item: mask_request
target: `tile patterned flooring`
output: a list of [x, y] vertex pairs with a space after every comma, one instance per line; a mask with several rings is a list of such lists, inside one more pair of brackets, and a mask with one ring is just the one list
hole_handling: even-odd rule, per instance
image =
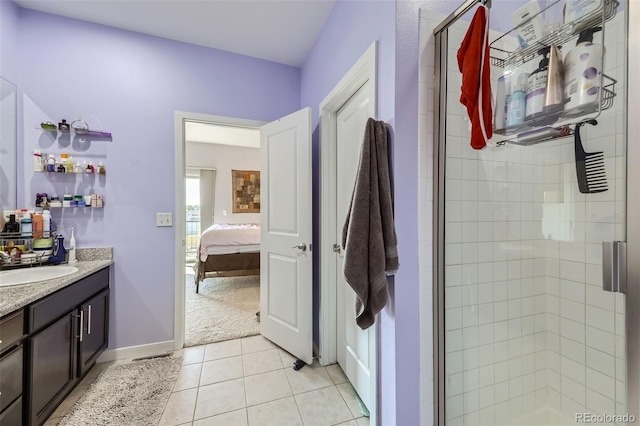
[[[340, 367], [336, 364], [323, 367], [316, 362], [295, 372], [292, 367], [296, 358], [260, 335], [189, 348], [175, 352], [173, 356], [183, 356], [183, 365], [159, 424], [161, 426], [187, 425], [192, 426], [253, 426], [262, 425], [285, 426], [329, 426], [333, 425], [356, 426], [369, 426], [369, 417], [363, 417], [353, 391]], [[96, 364], [88, 375], [51, 416], [44, 426], [55, 426], [86, 390], [102, 370], [113, 363]]]

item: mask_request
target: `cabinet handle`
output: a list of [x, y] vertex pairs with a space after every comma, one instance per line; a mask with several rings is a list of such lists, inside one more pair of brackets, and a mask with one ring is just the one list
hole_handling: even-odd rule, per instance
[[79, 341], [82, 342], [83, 340], [83, 334], [84, 316], [84, 311], [85, 310], [81, 309], [80, 314], [80, 328]]
[[88, 306], [88, 328], [87, 335], [90, 335], [91, 333], [91, 325], [92, 313], [91, 308], [92, 308], [90, 304]]

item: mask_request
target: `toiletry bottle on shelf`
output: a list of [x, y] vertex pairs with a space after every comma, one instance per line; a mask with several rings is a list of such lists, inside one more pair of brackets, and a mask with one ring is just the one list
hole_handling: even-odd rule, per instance
[[101, 175], [106, 175], [106, 169], [102, 162], [103, 161], [100, 161], [97, 168], [98, 169], [97, 173]]
[[90, 174], [94, 174], [95, 173], [95, 169], [91, 161], [90, 161], [87, 167], [86, 172], [86, 173]]
[[30, 213], [26, 209], [22, 209], [22, 213], [20, 221], [20, 230], [22, 238], [32, 238], [33, 235], [32, 220]]
[[526, 98], [527, 74], [521, 73], [512, 77], [512, 90], [509, 96], [507, 111], [507, 116], [506, 127], [514, 127], [523, 123], [525, 118], [526, 108]]
[[83, 171], [82, 166], [81, 166], [79, 161], [77, 161], [75, 166], [74, 171], [76, 173], [83, 173]]
[[51, 237], [51, 215], [49, 210], [43, 210], [42, 217], [42, 226], [43, 238], [47, 238]]
[[37, 172], [42, 172], [42, 154], [40, 150], [36, 149], [34, 149], [33, 159], [34, 163], [34, 171]]
[[564, 108], [564, 95], [563, 70], [562, 57], [559, 48], [553, 44], [550, 47], [548, 71], [546, 94], [544, 106], [544, 113], [549, 117], [550, 121], [555, 121]]
[[71, 230], [71, 234], [69, 246], [69, 253], [68, 262], [70, 263], [74, 263], [77, 261], [76, 258], [76, 242], [74, 234], [74, 229], [72, 226]]
[[55, 163], [57, 164], [56, 168], [57, 172], [61, 172], [62, 173], [66, 172], [66, 167], [65, 167], [67, 156], [67, 154], [61, 154], [57, 162]]
[[19, 233], [20, 231], [20, 224], [16, 221], [16, 217], [15, 214], [10, 214], [9, 219], [9, 221], [5, 223], [3, 230], [4, 233]]
[[546, 47], [537, 52], [543, 56], [539, 63], [539, 67], [530, 74], [528, 78], [526, 101], [526, 110], [525, 119], [528, 120], [538, 118], [544, 114], [544, 107], [546, 96], [546, 91], [548, 75], [548, 68], [549, 60], [547, 56], [550, 50], [550, 47]]
[[600, 6], [600, 0], [567, 0], [566, 3], [564, 13], [564, 20], [565, 24], [581, 19], [595, 10]]
[[503, 129], [505, 128], [506, 112], [507, 101], [505, 76], [503, 75], [498, 78], [497, 86], [496, 105], [494, 113], [494, 130]]
[[60, 123], [58, 125], [58, 130], [62, 132], [69, 132], [70, 130], [70, 125], [71, 124], [67, 123], [66, 119], [62, 119]]
[[74, 167], [73, 160], [72, 156], [69, 156], [67, 159], [65, 166], [67, 174], [68, 173], [73, 173], [74, 171]]
[[82, 169], [84, 173], [89, 173], [88, 168], [88, 164], [86, 160], [83, 161]]
[[47, 171], [50, 172], [56, 172], [55, 157], [53, 154], [49, 154], [47, 162]]
[[575, 47], [567, 53], [564, 63], [564, 93], [566, 100], [564, 110], [579, 113], [583, 110], [594, 106], [594, 103], [598, 101], [602, 79], [603, 57], [605, 53], [605, 49], [602, 45], [593, 43], [593, 37], [594, 33], [601, 30], [601, 26], [581, 31]]
[[531, 0], [512, 14], [512, 19], [513, 23], [516, 27], [516, 32], [520, 46], [524, 49], [535, 44], [540, 42], [544, 34], [544, 23], [540, 14], [540, 6], [537, 0]]
[[33, 229], [33, 238], [37, 238], [38, 239], [43, 237], [43, 215], [40, 213], [35, 213], [33, 216], [32, 221], [33, 221], [32, 225]]

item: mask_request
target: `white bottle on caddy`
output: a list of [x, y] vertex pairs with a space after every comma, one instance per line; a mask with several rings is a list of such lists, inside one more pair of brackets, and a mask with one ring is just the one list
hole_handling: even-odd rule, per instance
[[42, 228], [43, 234], [43, 238], [50, 238], [51, 236], [50, 232], [51, 230], [51, 215], [49, 210], [43, 210], [42, 215], [43, 224]]
[[71, 234], [69, 246], [69, 252], [68, 263], [74, 263], [77, 261], [76, 256], [76, 242], [74, 234], [74, 229], [72, 226], [71, 230]]

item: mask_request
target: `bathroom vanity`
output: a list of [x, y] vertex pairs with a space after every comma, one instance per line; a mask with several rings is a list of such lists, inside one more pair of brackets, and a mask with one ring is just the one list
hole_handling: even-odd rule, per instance
[[98, 357], [108, 345], [109, 301], [109, 280], [111, 260], [77, 261], [78, 272], [60, 278], [9, 287], [0, 287], [0, 425], [42, 425], [52, 413], [91, 368]]

